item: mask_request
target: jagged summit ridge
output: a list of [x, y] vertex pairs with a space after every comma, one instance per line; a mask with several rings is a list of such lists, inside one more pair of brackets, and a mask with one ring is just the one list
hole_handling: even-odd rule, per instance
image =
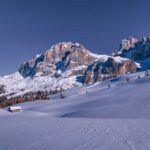
[[134, 36], [131, 36], [127, 39], [123, 39], [121, 43], [120, 42], [120, 46], [119, 51], [121, 51], [125, 49], [128, 50], [129, 48], [133, 48], [135, 45], [139, 40], [138, 39], [133, 37]]
[[139, 64], [141, 72], [143, 70], [145, 70], [150, 69], [150, 37], [148, 36], [143, 37], [141, 40], [139, 40], [138, 39], [131, 37], [133, 38], [126, 39], [124, 43], [122, 41], [120, 45], [121, 45], [119, 51], [115, 53], [113, 53], [113, 56], [120, 56], [124, 58], [127, 58], [133, 61], [134, 61]]
[[150, 50], [150, 37], [148, 36], [143, 37], [141, 40], [136, 39], [138, 38], [130, 37], [127, 39], [122, 40], [121, 44], [120, 42], [120, 47], [118, 53], [117, 51], [116, 55], [120, 55], [122, 57], [126, 57], [130, 59], [137, 60], [139, 60], [143, 58], [149, 57], [150, 55], [149, 56]]

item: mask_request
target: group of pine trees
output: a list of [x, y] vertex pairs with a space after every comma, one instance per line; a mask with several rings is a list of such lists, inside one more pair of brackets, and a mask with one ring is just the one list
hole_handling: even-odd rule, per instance
[[25, 102], [37, 100], [45, 100], [49, 99], [48, 96], [48, 92], [46, 91], [47, 92], [42, 91], [38, 91], [36, 92], [32, 92], [25, 94], [22, 96], [6, 99], [8, 98], [4, 96], [0, 98], [0, 108], [2, 108], [15, 104], [23, 102]]

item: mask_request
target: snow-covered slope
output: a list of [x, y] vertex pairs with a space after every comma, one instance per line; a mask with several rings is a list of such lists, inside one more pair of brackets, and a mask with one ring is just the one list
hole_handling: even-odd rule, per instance
[[[117, 77], [109, 80], [89, 86], [83, 87], [75, 87], [62, 92], [66, 96], [65, 100], [60, 98], [59, 94], [51, 95], [50, 100], [29, 102], [19, 104], [22, 108], [22, 112], [18, 113], [10, 113], [3, 109], [0, 110], [0, 149], [5, 150], [9, 149], [14, 150], [42, 150], [40, 149], [49, 150], [59, 150], [57, 149], [66, 150], [131, 150], [150, 150], [150, 103], [149, 99], [150, 77], [145, 77], [144, 72], [139, 73], [135, 73]], [[129, 78], [129, 80], [125, 79]]]
[[[128, 118], [132, 119], [141, 118], [149, 118], [150, 112], [150, 103], [149, 99], [150, 95], [149, 93], [150, 81], [150, 77], [145, 77], [145, 72], [136, 73], [130, 74], [123, 76], [121, 76], [92, 85], [78, 88], [79, 87], [72, 88], [65, 91], [63, 93], [66, 97], [65, 99], [61, 99], [59, 95], [50, 96], [51, 100], [49, 105], [45, 105], [40, 106], [41, 103], [39, 103], [39, 106], [36, 105], [33, 109], [36, 111], [45, 112], [44, 109], [49, 110], [50, 114], [57, 117], [86, 118], [123, 118]], [[126, 79], [129, 78], [129, 81]], [[140, 80], [139, 78], [140, 75]]]
[[72, 87], [76, 85], [77, 86], [81, 86], [81, 83], [77, 82], [76, 80], [76, 76], [73, 76], [69, 78], [57, 78], [49, 76], [39, 76], [37, 75], [33, 78], [30, 77], [24, 78], [20, 75], [21, 74], [17, 72], [11, 75], [5, 76], [1, 78], [0, 77], [0, 81], [1, 85], [5, 85], [5, 92], [0, 94], [0, 97], [2, 97], [6, 95], [8, 100], [9, 99], [15, 97], [22, 96], [25, 94], [33, 92], [42, 91], [46, 91], [50, 92], [57, 91], [61, 91], [62, 89], [64, 90]]

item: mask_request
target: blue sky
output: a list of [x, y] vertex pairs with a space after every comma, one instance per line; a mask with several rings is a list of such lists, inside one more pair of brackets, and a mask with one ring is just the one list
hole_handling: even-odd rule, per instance
[[150, 4], [150, 0], [0, 0], [0, 75], [10, 74], [16, 71], [20, 67], [21, 63], [33, 57], [35, 54], [42, 53], [52, 45], [59, 42], [65, 41], [69, 41], [78, 42], [84, 45], [93, 52], [101, 54], [106, 53], [108, 54], [118, 49], [121, 39], [125, 38], [131, 35], [141, 38], [145, 35], [150, 35], [150, 10], [149, 8]]

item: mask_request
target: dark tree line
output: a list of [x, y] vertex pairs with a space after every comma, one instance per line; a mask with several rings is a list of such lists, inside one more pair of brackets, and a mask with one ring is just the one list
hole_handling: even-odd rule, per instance
[[47, 100], [49, 99], [47, 90], [46, 92], [40, 91], [36, 91], [38, 92], [32, 92], [25, 94], [22, 96], [14, 97], [7, 99], [7, 97], [5, 96], [0, 97], [0, 108], [2, 108], [12, 105], [19, 103], [31, 101], [38, 100]]

